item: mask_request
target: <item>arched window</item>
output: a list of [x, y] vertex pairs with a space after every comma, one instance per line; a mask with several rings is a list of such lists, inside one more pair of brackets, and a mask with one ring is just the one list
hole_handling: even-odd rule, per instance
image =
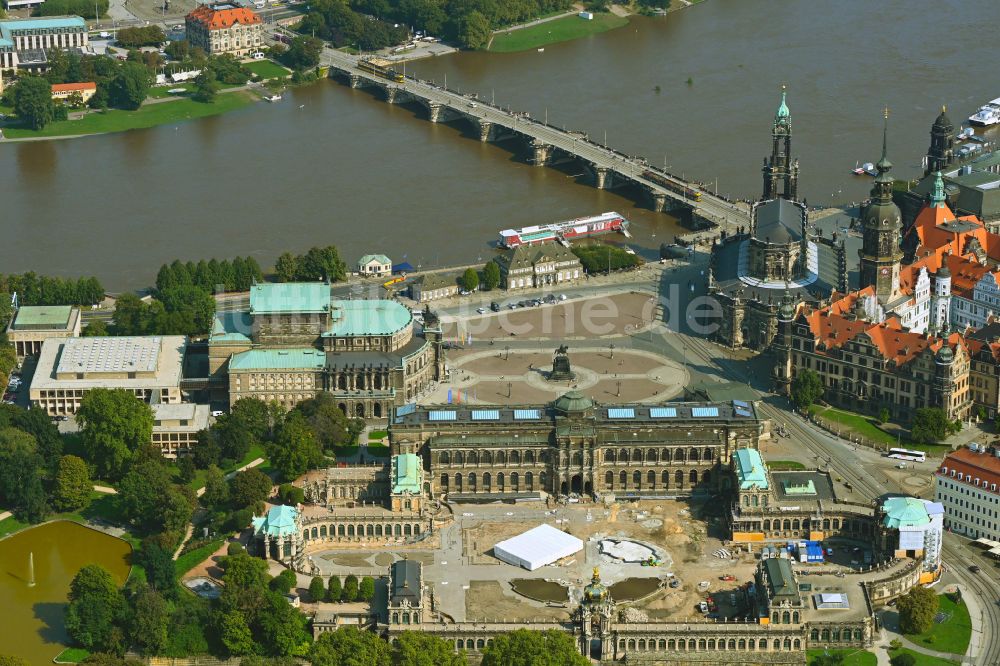
[[496, 452], [496, 462], [501, 465], [506, 464], [507, 460], [507, 455], [505, 450], [501, 450]]
[[746, 649], [746, 640], [742, 638], [738, 641], [737, 649], [742, 651]]
[[469, 473], [468, 480], [469, 490], [473, 492], [477, 492], [477, 477], [475, 473]]
[[668, 639], [667, 642], [667, 650], [671, 650], [671, 651], [676, 649], [676, 643], [674, 639]]
[[674, 458], [675, 461], [680, 462], [684, 462], [686, 458], [684, 449], [677, 449]]
[[714, 451], [712, 448], [706, 447], [703, 452], [703, 460], [710, 461], [714, 459]]
[[410, 524], [405, 524], [403, 528], [403, 532], [404, 536], [412, 536], [412, 529]]
[[627, 489], [627, 472], [621, 471], [619, 475], [619, 482], [621, 489]]
[[450, 462], [451, 457], [449, 452], [445, 451], [439, 455], [439, 463], [443, 465], [447, 465], [451, 463]]
[[629, 453], [627, 449], [622, 449], [619, 454], [619, 461], [622, 463], [629, 463]]
[[463, 478], [462, 474], [455, 474], [455, 487], [457, 491], [461, 492], [463, 487]]
[[632, 453], [632, 457], [633, 461], [637, 463], [641, 463], [643, 459], [642, 449], [635, 448]]
[[468, 454], [468, 464], [479, 464], [479, 455], [477, 451], [470, 451]]
[[661, 475], [661, 483], [664, 488], [669, 488], [670, 482], [670, 475], [668, 470], [664, 470]]
[[610, 463], [616, 463], [616, 457], [614, 449], [608, 449], [605, 454], [604, 457], [605, 462]]
[[510, 481], [513, 491], [520, 491], [519, 480], [519, 474], [516, 472], [512, 472], [510, 476]]
[[533, 451], [529, 450], [525, 452], [524, 460], [524, 464], [531, 465], [535, 463], [535, 455]]
[[693, 462], [700, 460], [701, 457], [698, 449], [692, 447], [689, 452], [688, 459]]
[[692, 484], [697, 484], [698, 480], [698, 474], [697, 470], [690, 470], [689, 475], [689, 482]]
[[483, 451], [481, 459], [484, 464], [493, 464], [493, 455], [491, 451]]
[[684, 476], [682, 470], [677, 470], [675, 473], [675, 483], [677, 487], [682, 488], [684, 483]]
[[703, 638], [698, 640], [698, 650], [705, 650], [706, 648], [706, 640]]
[[656, 463], [658, 459], [658, 453], [656, 449], [648, 449], [646, 458], [647, 462]]
[[792, 643], [791, 639], [787, 638], [785, 638], [783, 644], [784, 649], [787, 650], [791, 650], [792, 644]]
[[441, 481], [440, 481], [442, 489], [446, 491], [449, 487], [449, 475], [445, 473], [441, 475]]
[[671, 458], [671, 451], [667, 448], [662, 448], [660, 457], [661, 461], [665, 463], [670, 462]]
[[572, 460], [571, 464], [574, 466], [581, 466], [583, 463], [583, 459], [582, 452], [577, 451], [572, 454]]
[[516, 450], [511, 451], [509, 460], [511, 464], [515, 465], [519, 465], [521, 461], [520, 451]]
[[605, 473], [605, 484], [606, 488], [610, 490], [613, 489], [614, 485], [613, 480], [614, 482], [614, 476], [613, 472], [609, 471]]
[[503, 472], [497, 473], [497, 487], [499, 491], [503, 492], [505, 488], [505, 476]]
[[729, 639], [727, 645], [727, 649], [730, 650], [735, 650], [736, 648], [736, 643], [735, 639]]
[[476, 640], [476, 649], [478, 650], [482, 650], [485, 646], [484, 639], [481, 638]]
[[655, 488], [656, 482], [656, 475], [655, 471], [650, 470], [647, 474], [647, 483], [650, 488]]
[[658, 644], [658, 649], [662, 651], [666, 649], [666, 643], [665, 639], [659, 639]]
[[534, 490], [534, 480], [532, 472], [527, 472], [525, 477], [525, 481], [527, 490], [532, 491]]
[[781, 619], [782, 624], [790, 624], [791, 620], [791, 616], [789, 611], [785, 610], [782, 614], [782, 621]]
[[766, 532], [771, 530], [771, 520], [766, 518], [763, 522], [763, 528]]
[[642, 479], [641, 472], [637, 470], [637, 471], [633, 472], [632, 479], [633, 484], [634, 488], [639, 489], [641, 488], [641, 481]]
[[454, 455], [454, 464], [464, 464], [465, 458], [463, 451], [456, 451]]
[[628, 644], [628, 649], [631, 650], [635, 650], [636, 648], [636, 643], [635, 639], [629, 639]]
[[792, 622], [796, 624], [800, 623], [800, 615], [799, 611], [794, 611], [792, 615]]
[[801, 644], [800, 639], [794, 639], [793, 646], [795, 650], [797, 650], [801, 649]]
[[704, 470], [701, 478], [703, 483], [707, 483], [710, 481], [711, 477], [711, 471], [709, 470]]
[[490, 492], [492, 488], [492, 478], [490, 472], [483, 473], [483, 487], [486, 492]]
[[716, 648], [716, 640], [713, 638], [709, 638], [707, 644], [707, 649], [713, 652]]
[[646, 648], [646, 643], [645, 639], [639, 639], [638, 642], [637, 649], [643, 652]]

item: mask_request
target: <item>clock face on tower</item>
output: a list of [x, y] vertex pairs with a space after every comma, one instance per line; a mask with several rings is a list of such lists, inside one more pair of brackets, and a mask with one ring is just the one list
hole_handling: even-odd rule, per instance
[[885, 275], [889, 275], [890, 271], [891, 270], [887, 267], [883, 267], [881, 270], [881, 274], [885, 276]]

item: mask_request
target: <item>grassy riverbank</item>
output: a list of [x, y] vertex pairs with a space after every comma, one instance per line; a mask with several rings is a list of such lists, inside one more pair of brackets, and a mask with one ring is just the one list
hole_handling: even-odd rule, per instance
[[494, 37], [488, 51], [502, 53], [522, 51], [571, 40], [621, 27], [628, 24], [628, 19], [608, 13], [594, 14], [593, 20], [585, 20], [575, 15], [568, 16], [532, 26], [498, 34]]
[[12, 126], [2, 128], [7, 139], [24, 139], [53, 138], [107, 133], [146, 128], [182, 122], [191, 119], [223, 114], [250, 104], [258, 99], [246, 90], [218, 95], [214, 103], [207, 104], [184, 98], [173, 101], [145, 105], [136, 111], [110, 110], [104, 113], [90, 113], [80, 119], [53, 122], [41, 130], [37, 131], [22, 127]]

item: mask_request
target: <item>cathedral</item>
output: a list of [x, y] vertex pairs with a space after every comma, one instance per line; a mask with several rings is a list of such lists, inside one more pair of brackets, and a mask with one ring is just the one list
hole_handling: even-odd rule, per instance
[[760, 351], [768, 349], [777, 332], [779, 309], [782, 303], [819, 303], [833, 292], [847, 290], [847, 266], [843, 239], [822, 237], [814, 233], [808, 225], [808, 207], [797, 199], [799, 164], [791, 155], [792, 126], [790, 112], [784, 90], [772, 126], [772, 153], [762, 164], [763, 188], [761, 199], [752, 205], [750, 229], [741, 229], [735, 234], [723, 234], [713, 247], [709, 277], [709, 291], [720, 305], [722, 318], [716, 337], [719, 342], [734, 347], [745, 347]]

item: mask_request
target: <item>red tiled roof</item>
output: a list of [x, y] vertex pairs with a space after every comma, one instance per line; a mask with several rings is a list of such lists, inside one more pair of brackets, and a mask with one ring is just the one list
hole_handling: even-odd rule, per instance
[[72, 92], [77, 91], [96, 90], [96, 82], [81, 82], [79, 83], [74, 83], [52, 84], [51, 89], [51, 93]]
[[[945, 456], [937, 472], [939, 476], [947, 476], [951, 478], [950, 474], [951, 470], [962, 473], [966, 478], [963, 482], [970, 476], [974, 479], [978, 478], [989, 484], [995, 483], [1000, 485], [1000, 459], [992, 454], [975, 452], [967, 448], [963, 448], [952, 452]], [[948, 468], [947, 474], [941, 470]]]
[[209, 5], [200, 5], [187, 15], [187, 19], [200, 23], [209, 30], [228, 28], [237, 23], [248, 25], [261, 24], [262, 20], [259, 15], [246, 8], [215, 9]]

